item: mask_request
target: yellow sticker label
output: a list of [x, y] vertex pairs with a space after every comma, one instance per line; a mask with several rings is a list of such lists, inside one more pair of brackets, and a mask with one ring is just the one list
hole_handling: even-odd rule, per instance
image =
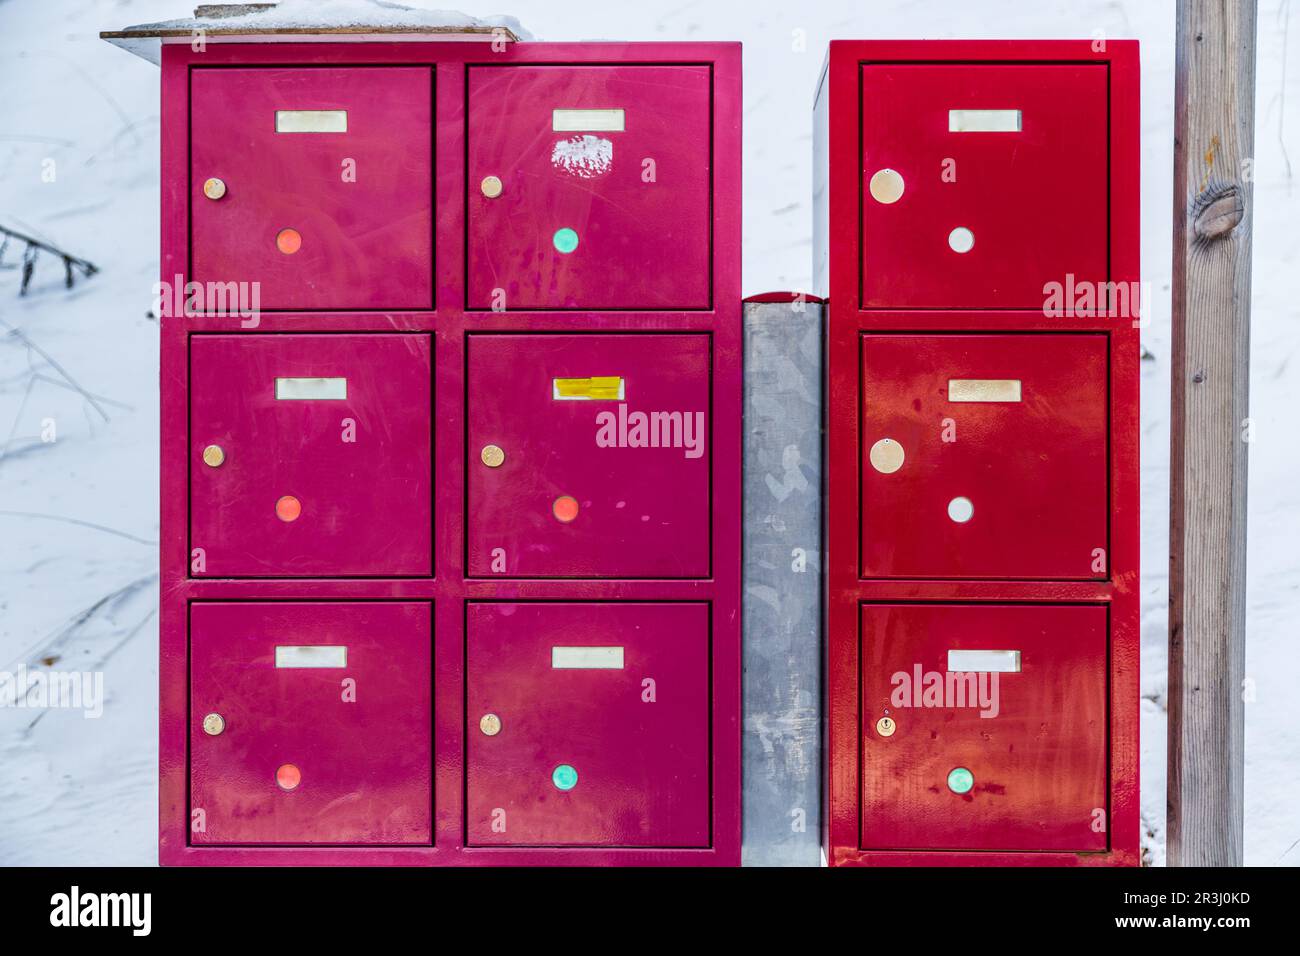
[[594, 376], [587, 378], [553, 378], [553, 399], [558, 400], [625, 400], [625, 382], [620, 376]]

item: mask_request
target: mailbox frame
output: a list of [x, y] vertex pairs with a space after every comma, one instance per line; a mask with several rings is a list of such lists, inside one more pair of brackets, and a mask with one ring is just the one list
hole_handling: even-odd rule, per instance
[[[434, 304], [427, 311], [265, 311], [256, 326], [243, 327], [239, 315], [161, 315], [161, 435], [159, 859], [163, 865], [738, 865], [740, 860], [741, 647], [740, 643], [741, 455], [741, 48], [739, 43], [553, 43], [425, 40], [339, 40], [324, 42], [210, 42], [204, 52], [192, 50], [187, 36], [162, 45], [161, 280], [186, 282], [190, 232], [189, 77], [193, 68], [424, 65], [433, 73]], [[465, 308], [467, 184], [465, 162], [467, 69], [472, 65], [555, 64], [709, 64], [712, 76], [711, 309], [685, 311], [471, 311]], [[705, 602], [712, 636], [709, 682], [711, 845], [705, 848], [537, 847], [468, 847], [465, 818], [465, 640], [467, 604], [482, 601]], [[709, 575], [693, 579], [565, 579], [469, 577], [465, 567], [466, 460], [479, 452], [466, 446], [467, 337], [471, 333], [671, 332], [705, 334], [712, 339], [709, 436], [712, 515]], [[433, 602], [433, 845], [425, 847], [309, 846], [192, 846], [189, 837], [189, 663], [187, 626], [190, 604], [197, 601], [385, 601]], [[426, 333], [433, 338], [433, 574], [419, 577], [201, 578], [191, 575], [187, 486], [192, 442], [189, 432], [189, 346], [194, 334], [249, 333]]]
[[[1107, 40], [1099, 50], [1088, 40], [975, 41], [831, 41], [814, 107], [814, 293], [830, 299], [826, 356], [826, 611], [827, 773], [822, 840], [830, 865], [1136, 865], [1140, 862], [1139, 777], [1139, 334], [1129, 318], [1094, 316], [1056, 318], [1034, 309], [865, 309], [861, 307], [861, 212], [865, 187], [859, 107], [863, 63], [961, 63], [966, 65], [1071, 62], [1104, 63], [1109, 71], [1107, 157], [1109, 254], [1112, 283], [1139, 281], [1139, 60], [1136, 40]], [[1107, 606], [1110, 620], [1108, 767], [1109, 849], [1091, 853], [862, 849], [860, 808], [863, 719], [859, 670], [859, 630], [862, 605], [903, 603], [1066, 602]], [[1108, 336], [1109, 574], [1097, 581], [1035, 581], [1023, 579], [871, 579], [860, 576], [861, 343], [868, 334], [1002, 333], [1031, 334], [1087, 332]]]

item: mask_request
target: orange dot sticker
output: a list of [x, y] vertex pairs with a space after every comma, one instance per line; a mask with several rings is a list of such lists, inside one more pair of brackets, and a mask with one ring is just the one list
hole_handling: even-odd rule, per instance
[[287, 495], [278, 499], [275, 505], [275, 512], [277, 517], [284, 522], [292, 522], [300, 516], [302, 509], [300, 501], [295, 496]]
[[287, 228], [280, 231], [276, 237], [276, 246], [281, 253], [288, 255], [292, 255], [300, 250], [302, 243], [302, 239], [301, 234], [296, 230], [291, 228]]
[[291, 791], [297, 788], [301, 781], [301, 772], [294, 764], [286, 764], [279, 767], [276, 772], [276, 783], [282, 790]]
[[563, 523], [570, 523], [578, 516], [579, 505], [576, 499], [571, 496], [566, 495], [556, 498], [552, 508], [555, 519]]

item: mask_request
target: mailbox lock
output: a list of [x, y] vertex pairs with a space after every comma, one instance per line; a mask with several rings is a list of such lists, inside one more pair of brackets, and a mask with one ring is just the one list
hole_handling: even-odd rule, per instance
[[481, 459], [484, 465], [491, 468], [496, 468], [502, 465], [505, 457], [503, 449], [494, 444], [488, 444], [483, 447], [480, 454]]
[[482, 733], [489, 737], [497, 735], [501, 729], [501, 720], [496, 714], [488, 713], [481, 717], [479, 726]]
[[208, 713], [203, 719], [202, 726], [205, 733], [210, 736], [217, 736], [224, 732], [225, 726], [224, 718], [218, 713]]
[[899, 470], [903, 466], [905, 455], [902, 446], [896, 441], [890, 438], [882, 438], [873, 444], [869, 453], [869, 461], [874, 469], [883, 474], [891, 474]]
[[497, 176], [489, 175], [482, 179], [480, 185], [481, 191], [486, 198], [493, 199], [499, 197], [503, 190], [503, 183]]
[[890, 737], [895, 733], [897, 726], [894, 720], [887, 716], [882, 716], [876, 723], [876, 729], [878, 734], [883, 737]]
[[202, 454], [202, 458], [205, 464], [214, 468], [221, 466], [224, 461], [224, 451], [220, 445], [212, 444], [204, 448]]
[[869, 181], [869, 190], [873, 198], [881, 204], [891, 204], [897, 201], [902, 195], [904, 191], [904, 182], [902, 177], [896, 170], [885, 168], [876, 172]]
[[226, 193], [226, 186], [223, 180], [214, 177], [206, 180], [203, 185], [203, 191], [205, 196], [211, 200], [220, 200]]

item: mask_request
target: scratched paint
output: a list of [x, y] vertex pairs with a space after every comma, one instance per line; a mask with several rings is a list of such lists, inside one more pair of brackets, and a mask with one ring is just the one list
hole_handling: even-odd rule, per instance
[[608, 172], [613, 159], [613, 142], [587, 133], [564, 140], [557, 141], [554, 146], [551, 159], [553, 166], [567, 173], [585, 179], [594, 178]]

